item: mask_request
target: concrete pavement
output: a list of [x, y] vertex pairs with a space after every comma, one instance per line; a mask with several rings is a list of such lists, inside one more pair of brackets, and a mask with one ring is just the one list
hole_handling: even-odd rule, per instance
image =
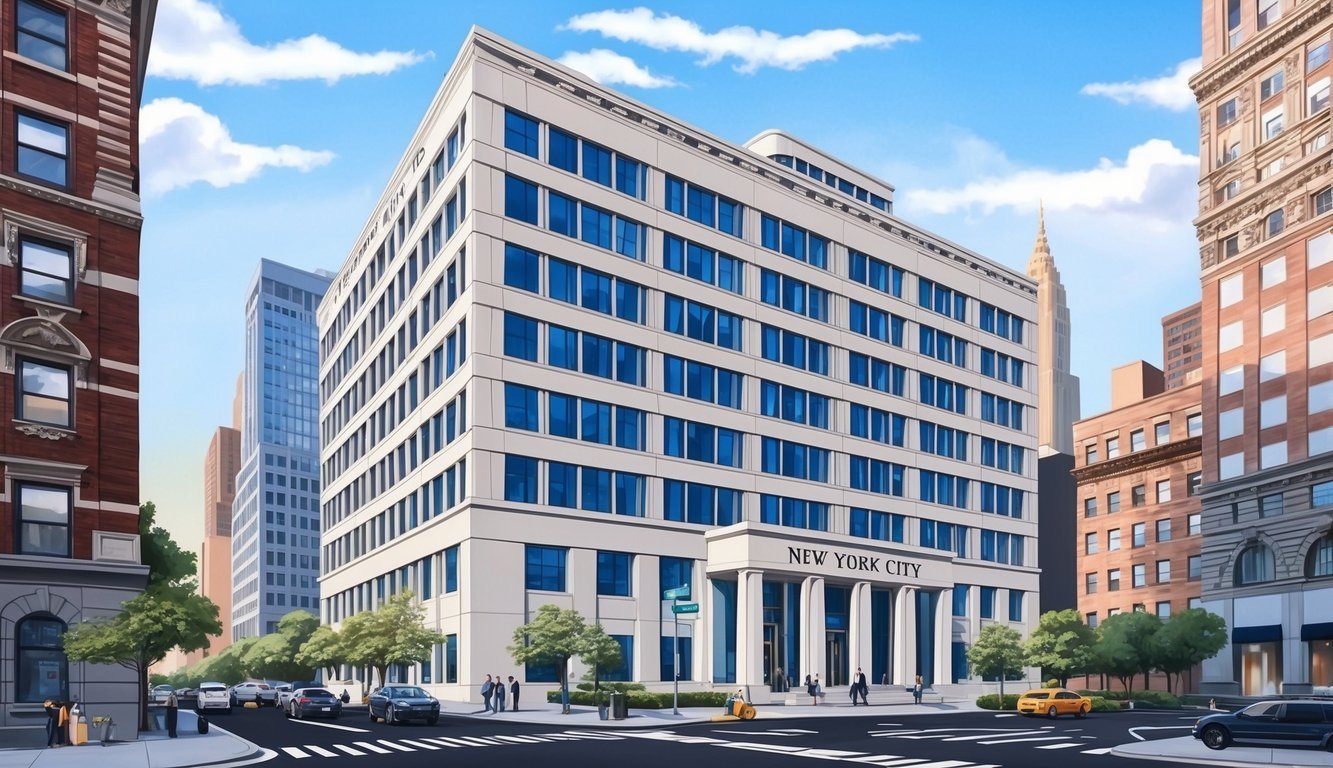
[[1113, 748], [1111, 754], [1127, 758], [1193, 764], [1203, 766], [1233, 766], [1239, 768], [1251, 768], [1255, 766], [1270, 766], [1278, 768], [1320, 766], [1333, 766], [1333, 754], [1317, 750], [1291, 749], [1277, 749], [1258, 747], [1230, 747], [1224, 750], [1210, 750], [1191, 736], [1123, 744]]
[[215, 719], [209, 719], [211, 727], [207, 735], [197, 734], [197, 714], [188, 710], [180, 710], [178, 739], [168, 739], [164, 731], [142, 734], [139, 741], [114, 742], [104, 746], [97, 741], [80, 746], [66, 746], [58, 748], [0, 750], [0, 768], [85, 768], [94, 764], [100, 768], [185, 768], [189, 766], [221, 765], [244, 765], [247, 761], [264, 759], [265, 750], [218, 727]]

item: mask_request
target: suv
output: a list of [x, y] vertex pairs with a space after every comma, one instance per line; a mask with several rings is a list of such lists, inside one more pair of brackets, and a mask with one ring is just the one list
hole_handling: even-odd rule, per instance
[[237, 705], [252, 701], [259, 706], [275, 706], [277, 701], [277, 691], [266, 683], [260, 682], [245, 682], [233, 686], [230, 692], [233, 700]]
[[1193, 727], [1192, 735], [1210, 749], [1221, 750], [1233, 744], [1250, 744], [1268, 747], [1311, 747], [1333, 749], [1333, 702], [1320, 700], [1271, 700], [1256, 703], [1236, 712], [1213, 714], [1200, 718]]
[[199, 714], [212, 710], [221, 710], [231, 715], [232, 707], [232, 700], [228, 688], [220, 682], [202, 682], [196, 692], [196, 709]]

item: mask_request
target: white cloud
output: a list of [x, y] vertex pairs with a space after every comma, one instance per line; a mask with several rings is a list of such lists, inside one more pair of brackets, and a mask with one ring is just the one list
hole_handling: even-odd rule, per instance
[[955, 188], [909, 190], [902, 194], [903, 208], [915, 211], [936, 214], [979, 208], [987, 214], [1004, 207], [1020, 210], [1035, 210], [1039, 200], [1044, 200], [1047, 210], [1080, 209], [1127, 214], [1135, 217], [1164, 221], [1190, 221], [1196, 213], [1198, 158], [1183, 152], [1166, 140], [1152, 139], [1130, 149], [1123, 163], [1102, 158], [1094, 168], [1085, 170], [1057, 171], [1038, 169], [1016, 169], [1005, 174], [982, 177]]
[[351, 51], [319, 35], [281, 41], [268, 45], [257, 45], [245, 39], [235, 21], [224, 16], [216, 6], [202, 0], [162, 0], [157, 11], [148, 67], [148, 75], [172, 79], [192, 80], [199, 85], [258, 85], [274, 80], [321, 79], [331, 84], [345, 76], [384, 74], [416, 63], [425, 57], [414, 52], [386, 51], [363, 53]]
[[194, 104], [175, 98], [161, 98], [146, 104], [140, 111], [140, 153], [143, 170], [143, 188], [146, 195], [157, 195], [201, 181], [220, 188], [249, 181], [267, 167], [295, 168], [303, 172], [328, 163], [333, 159], [333, 152], [313, 151], [290, 145], [271, 147], [235, 142], [220, 119]]
[[558, 59], [559, 63], [581, 72], [597, 82], [604, 84], [620, 84], [644, 88], [673, 87], [680, 84], [670, 77], [653, 75], [646, 67], [641, 67], [630, 58], [606, 49], [598, 48], [583, 53], [577, 52], [567, 52]]
[[1083, 95], [1105, 96], [1121, 104], [1142, 103], [1175, 111], [1184, 111], [1197, 105], [1194, 95], [1188, 84], [1188, 80], [1201, 69], [1201, 58], [1193, 58], [1180, 63], [1173, 73], [1157, 78], [1131, 82], [1109, 83], [1091, 83], [1080, 89]]
[[796, 71], [813, 62], [832, 60], [840, 53], [861, 48], [887, 48], [898, 42], [912, 42], [919, 39], [917, 35], [908, 33], [880, 34], [863, 34], [847, 29], [815, 30], [799, 35], [782, 36], [776, 33], [747, 26], [733, 26], [714, 32], [705, 32], [693, 21], [669, 14], [658, 15], [649, 8], [640, 7], [622, 11], [607, 10], [578, 15], [570, 19], [562, 28], [579, 32], [593, 31], [617, 40], [642, 44], [660, 50], [693, 53], [701, 56], [700, 65], [711, 65], [729, 57], [740, 60], [735, 69], [742, 73], [753, 73], [763, 66]]

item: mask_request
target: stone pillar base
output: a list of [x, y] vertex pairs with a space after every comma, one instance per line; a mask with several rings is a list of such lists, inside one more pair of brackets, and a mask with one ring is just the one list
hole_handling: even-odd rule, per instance
[[1241, 692], [1240, 684], [1236, 681], [1204, 681], [1199, 684], [1199, 691], [1200, 695], [1217, 695], [1238, 696]]

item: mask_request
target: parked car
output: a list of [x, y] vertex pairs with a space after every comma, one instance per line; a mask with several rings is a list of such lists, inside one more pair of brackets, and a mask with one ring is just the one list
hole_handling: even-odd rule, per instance
[[266, 683], [260, 682], [247, 682], [237, 684], [230, 689], [234, 704], [238, 705], [253, 701], [259, 706], [274, 706], [277, 702], [277, 691]]
[[165, 704], [169, 696], [174, 690], [172, 686], [167, 684], [160, 684], [152, 688], [150, 700], [155, 703]]
[[291, 692], [284, 712], [286, 716], [301, 719], [311, 716], [324, 716], [332, 718], [336, 718], [341, 714], [342, 704], [338, 697], [326, 689], [316, 687], [298, 688]]
[[1090, 698], [1064, 688], [1044, 688], [1025, 691], [1018, 699], [1017, 710], [1021, 715], [1043, 715], [1053, 719], [1063, 714], [1071, 714], [1078, 718], [1084, 718], [1092, 709], [1092, 702]]
[[197, 690], [196, 695], [196, 710], [201, 714], [208, 711], [221, 710], [230, 715], [232, 708], [232, 698], [228, 687], [219, 682], [203, 682]]
[[1306, 747], [1333, 749], [1333, 702], [1313, 700], [1279, 700], [1259, 702], [1232, 713], [1213, 714], [1198, 719], [1191, 734], [1210, 749], [1221, 750], [1233, 744], [1253, 744], [1279, 748]]
[[388, 724], [395, 724], [413, 720], [424, 720], [427, 724], [434, 725], [439, 721], [440, 702], [419, 687], [394, 685], [381, 688], [368, 697], [368, 709], [371, 722], [381, 718]]
[[312, 681], [297, 681], [290, 683], [273, 684], [277, 693], [276, 706], [285, 713], [294, 691], [303, 688], [318, 688], [322, 687], [319, 683]]

